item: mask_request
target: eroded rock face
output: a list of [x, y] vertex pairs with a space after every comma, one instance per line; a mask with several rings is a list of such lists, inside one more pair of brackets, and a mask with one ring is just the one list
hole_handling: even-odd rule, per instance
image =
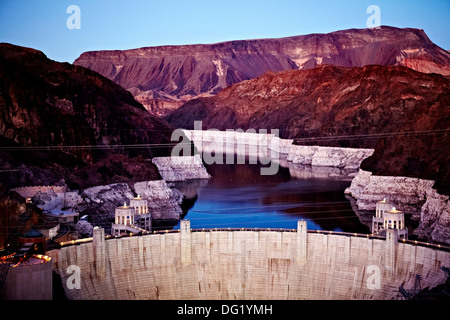
[[63, 179], [73, 189], [82, 189], [96, 185], [128, 181], [137, 181], [158, 179], [159, 175], [156, 167], [145, 159], [154, 156], [166, 156], [170, 154], [170, 147], [165, 147], [170, 141], [171, 127], [163, 120], [148, 113], [142, 105], [136, 101], [130, 93], [110, 80], [97, 73], [82, 67], [53, 61], [37, 50], [1, 43], [0, 48], [0, 144], [3, 148], [0, 152], [0, 166], [8, 171], [0, 172], [0, 180], [8, 188], [37, 185], [52, 185]]
[[393, 203], [397, 209], [404, 211], [407, 214], [416, 214], [426, 200], [427, 191], [432, 188], [434, 181], [415, 178], [391, 176], [378, 176], [364, 170], [360, 170], [352, 182], [351, 186], [344, 191], [357, 199], [358, 208], [362, 210], [375, 210], [376, 202], [386, 199], [386, 201]]
[[406, 66], [421, 72], [433, 72], [446, 75], [450, 74], [450, 54], [430, 41], [423, 30], [406, 28], [402, 29], [384, 26], [376, 29], [352, 29], [323, 34], [313, 34], [283, 38], [235, 41], [212, 44], [150, 47], [123, 51], [117, 50], [85, 52], [73, 64], [84, 66], [98, 72], [129, 90], [137, 100], [153, 113], [163, 115], [174, 110], [190, 99], [213, 95], [229, 85], [260, 76], [269, 71], [278, 71], [296, 69], [309, 69], [322, 64], [328, 64], [351, 67], [375, 64], [391, 66]]
[[156, 157], [151, 160], [158, 168], [158, 170], [162, 177], [166, 182], [180, 181], [184, 181], [194, 179], [207, 179], [211, 177], [208, 173], [199, 155], [193, 156], [171, 157]]
[[14, 244], [16, 239], [28, 231], [34, 226], [39, 225], [44, 222], [41, 210], [33, 204], [25, 204], [25, 199], [17, 193], [6, 189], [0, 183], [0, 224], [2, 231], [0, 234], [0, 247], [4, 247], [8, 244]]
[[374, 154], [361, 163], [362, 168], [377, 175], [414, 177], [436, 181], [435, 188], [441, 193], [450, 193], [448, 160], [450, 156], [448, 124], [450, 117], [450, 100], [449, 79], [440, 75], [420, 73], [404, 67], [367, 66], [362, 68], [347, 68], [327, 65], [308, 70], [296, 70], [272, 73], [228, 87], [214, 97], [191, 100], [166, 118], [176, 128], [192, 129], [195, 121], [202, 121], [203, 129], [266, 129], [268, 133], [273, 129], [279, 129], [280, 138], [295, 140], [293, 144], [375, 149]]
[[372, 155], [373, 149], [344, 148], [311, 146], [307, 146], [291, 145], [289, 154], [287, 159], [295, 164], [310, 165], [324, 167], [335, 167], [345, 169], [351, 169], [355, 170], [359, 169], [361, 162], [366, 158]]
[[[152, 150], [144, 148], [139, 149], [113, 148], [113, 145], [141, 144], [169, 142], [171, 127], [165, 122], [147, 112], [140, 103], [134, 100], [130, 93], [108, 79], [83, 67], [52, 61], [39, 51], [3, 43], [0, 47], [0, 74], [2, 75], [0, 83], [0, 135], [24, 146], [50, 146], [54, 148], [60, 146], [70, 146], [65, 151], [88, 163], [98, 160], [101, 155], [119, 153], [130, 155], [142, 154], [147, 157], [154, 155]], [[109, 148], [76, 148], [72, 146], [109, 146]]]
[[145, 181], [127, 184], [128, 183], [121, 183], [98, 186], [82, 190], [79, 193], [81, 199], [80, 202], [74, 209], [80, 212], [80, 215], [87, 214], [91, 216], [94, 225], [99, 225], [105, 228], [106, 233], [110, 231], [112, 221], [113, 221], [116, 207], [123, 205], [125, 203], [129, 204], [129, 200], [139, 195], [143, 198], [148, 200], [149, 211], [152, 215], [152, 219], [171, 219], [176, 220], [180, 219], [182, 212], [180, 205], [183, 199], [183, 194], [177, 190], [169, 187], [164, 180], [155, 180], [153, 181]]
[[179, 220], [182, 213], [181, 207], [180, 206], [184, 196], [181, 192], [174, 188], [170, 188], [164, 180], [156, 180], [154, 181], [148, 181], [135, 183], [134, 186], [135, 192], [148, 200], [149, 211], [152, 215], [152, 219], [170, 219]]
[[80, 215], [88, 215], [91, 217], [93, 225], [98, 225], [105, 228], [107, 232], [109, 231], [111, 222], [114, 218], [115, 212], [115, 208], [122, 205], [126, 202], [129, 203], [129, 200], [135, 196], [132, 191], [130, 186], [125, 183], [118, 183], [114, 184], [97, 186], [85, 189], [79, 192], [81, 199], [80, 203], [74, 207], [75, 211], [80, 212]]
[[357, 175], [352, 181], [351, 186], [344, 191], [357, 200], [356, 203], [357, 210], [367, 210], [374, 211], [376, 206], [376, 202], [385, 199], [389, 202], [393, 203], [395, 207], [411, 215], [413, 219], [419, 220], [419, 227], [413, 232], [418, 236], [429, 241], [450, 243], [450, 204], [448, 196], [439, 194], [433, 189], [434, 181], [422, 179], [405, 177], [391, 176], [377, 176], [368, 171], [360, 170]]
[[448, 196], [439, 194], [433, 189], [428, 189], [426, 196], [426, 200], [420, 211], [420, 226], [413, 232], [417, 235], [426, 239], [431, 239], [438, 242], [444, 242], [450, 244], [450, 202]]

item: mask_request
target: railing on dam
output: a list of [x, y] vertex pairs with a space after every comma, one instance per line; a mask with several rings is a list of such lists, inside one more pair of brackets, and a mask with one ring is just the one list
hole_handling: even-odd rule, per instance
[[[191, 232], [207, 232], [226, 231], [233, 232], [242, 231], [265, 232], [297, 232], [297, 229], [273, 228], [202, 228], [200, 229], [190, 229]], [[385, 240], [385, 237], [373, 234], [366, 234], [346, 232], [321, 230], [306, 230], [310, 234], [320, 234], [344, 236], [361, 238]], [[175, 233], [180, 233], [180, 229], [170, 230], [166, 230], [144, 231], [134, 234], [113, 236], [109, 235], [105, 236], [105, 240], [112, 239], [134, 237], [142, 235], [157, 235]], [[414, 240], [401, 239], [397, 242], [436, 249], [450, 252], [450, 246]], [[60, 246], [63, 247], [72, 245], [76, 245], [93, 241], [93, 237], [63, 242], [60, 242]]]

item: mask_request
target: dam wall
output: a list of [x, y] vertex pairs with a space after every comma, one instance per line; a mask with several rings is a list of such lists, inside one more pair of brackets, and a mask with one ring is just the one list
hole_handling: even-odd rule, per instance
[[[450, 265], [450, 252], [397, 241], [396, 234], [389, 234], [387, 240], [360, 235], [347, 235], [306, 231], [306, 221], [299, 221], [297, 230], [191, 230], [188, 222], [183, 221], [180, 230], [159, 234], [105, 239], [98, 233], [91, 242], [67, 246], [46, 253], [53, 259], [53, 268], [61, 277], [66, 295], [69, 299], [171, 299], [179, 300], [200, 299], [271, 299], [392, 299], [398, 297], [398, 290], [401, 285], [406, 289], [412, 289], [417, 275], [421, 276], [421, 286], [432, 288], [446, 281], [445, 273], [439, 268]], [[66, 271], [73, 264], [80, 268], [80, 289], [70, 289], [65, 285], [71, 275]]]

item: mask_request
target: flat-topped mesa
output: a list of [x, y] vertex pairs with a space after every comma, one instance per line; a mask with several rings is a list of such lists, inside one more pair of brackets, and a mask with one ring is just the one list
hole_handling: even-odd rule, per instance
[[338, 31], [326, 34], [313, 34], [273, 39], [262, 39], [231, 41], [212, 44], [205, 44], [149, 47], [127, 50], [92, 51], [83, 53], [74, 63], [91, 69], [109, 78], [130, 91], [139, 102], [143, 103], [146, 108], [156, 113], [165, 114], [177, 108], [191, 98], [214, 94], [232, 84], [257, 77], [269, 71], [278, 71], [296, 69], [309, 69], [317, 65], [324, 64], [353, 67], [374, 64], [392, 66], [407, 66], [421, 72], [433, 72], [446, 75], [450, 74], [450, 54], [431, 42], [422, 30], [407, 28], [403, 29], [383, 26], [375, 29], [353, 29]]

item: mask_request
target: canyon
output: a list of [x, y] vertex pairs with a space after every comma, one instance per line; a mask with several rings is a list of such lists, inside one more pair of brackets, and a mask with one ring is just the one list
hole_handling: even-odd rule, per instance
[[235, 84], [223, 90], [213, 97], [193, 99], [165, 118], [176, 128], [193, 129], [195, 121], [201, 121], [204, 129], [242, 129], [267, 130], [278, 129], [280, 138], [293, 140], [294, 145], [375, 149], [374, 153], [361, 163], [361, 168], [376, 175], [405, 176], [434, 180], [436, 189], [443, 194], [450, 193], [448, 161], [450, 157], [448, 124], [450, 120], [450, 101], [449, 78], [441, 75], [420, 73], [405, 67], [370, 66], [349, 68], [325, 65], [306, 70], [294, 70], [266, 74], [258, 78]]
[[141, 102], [149, 112], [162, 116], [167, 115], [191, 99], [214, 95], [230, 85], [246, 80], [256, 78], [268, 72], [277, 72], [287, 70], [305, 70], [324, 64], [352, 67], [360, 67], [368, 65], [403, 66], [422, 72], [450, 75], [450, 54], [430, 41], [424, 31], [419, 29], [382, 26], [378, 28], [341, 30], [325, 34], [311, 34], [282, 38], [230, 41], [212, 44], [147, 47], [127, 50], [108, 50], [84, 52], [74, 61], [74, 65], [80, 65], [95, 71], [112, 80], [131, 92], [137, 101]]
[[[416, 193], [420, 213], [413, 213], [422, 222], [418, 232], [434, 241], [445, 241], [449, 187], [448, 144], [450, 55], [430, 41], [422, 29], [382, 27], [375, 29], [355, 29], [285, 38], [236, 41], [205, 45], [168, 46], [118, 51], [85, 52], [71, 65], [51, 61], [40, 51], [6, 44], [0, 46], [1, 95], [0, 138], [5, 147], [1, 149], [2, 181], [6, 187], [43, 184], [64, 184], [73, 190], [95, 190], [118, 199], [131, 192], [135, 184], [144, 181], [178, 181], [180, 163], [169, 158], [172, 142], [169, 137], [174, 128], [192, 129], [194, 120], [201, 120], [206, 129], [279, 129], [282, 152], [289, 155], [288, 162], [300, 165], [322, 165], [371, 173], [373, 181], [382, 176], [428, 181], [424, 193]], [[376, 192], [363, 186], [360, 193], [354, 187], [348, 189], [361, 208], [371, 208], [378, 195], [365, 202], [364, 195]], [[199, 163], [194, 163], [189, 168], [197, 171]], [[360, 172], [355, 179], [355, 185], [364, 174]], [[164, 120], [150, 113], [166, 115]], [[97, 203], [85, 193], [84, 199]]]
[[[84, 221], [91, 238], [61, 244], [61, 248], [49, 251], [43, 280], [48, 287], [52, 267], [55, 279], [60, 279], [68, 299], [397, 299], [399, 287], [414, 288], [418, 274], [424, 287], [435, 288], [446, 280], [444, 269], [449, 260], [450, 208], [449, 134], [450, 112], [450, 54], [432, 43], [421, 29], [382, 27], [373, 29], [354, 29], [276, 39], [232, 41], [206, 45], [169, 46], [83, 53], [72, 65], [49, 60], [41, 51], [0, 43], [0, 199], [1, 245], [43, 222], [42, 210], [69, 208], [89, 217], [94, 227]], [[257, 146], [257, 153], [287, 168], [290, 176], [308, 176], [313, 166], [323, 178], [344, 175], [350, 185], [344, 192], [352, 199], [354, 212], [373, 212], [377, 201], [385, 198], [419, 223], [413, 234], [434, 244], [398, 241], [396, 230], [387, 230], [386, 238], [365, 234], [307, 229], [306, 220], [298, 221], [297, 230], [233, 229], [191, 230], [189, 221], [180, 221], [180, 230], [167, 230], [146, 235], [108, 236], [116, 207], [138, 195], [147, 200], [152, 219], [179, 221], [185, 212], [183, 200], [189, 200], [188, 206], [195, 202], [198, 190], [210, 177], [199, 156], [169, 157], [176, 142], [170, 138], [174, 128], [181, 128], [190, 152], [194, 147], [201, 152], [215, 150], [214, 139], [232, 141], [230, 152], [236, 152], [236, 145]], [[216, 131], [193, 131], [194, 121], [201, 121], [205, 129], [277, 129], [280, 135]], [[25, 288], [30, 279], [43, 274], [38, 266], [35, 273], [20, 268], [13, 270], [8, 276]], [[81, 269], [81, 290], [67, 289], [68, 269], [73, 264]], [[373, 269], [378, 270], [378, 283], [375, 289], [369, 281]], [[30, 196], [32, 203], [24, 203]]]
[[[170, 155], [170, 136], [173, 129], [166, 121], [148, 113], [142, 105], [136, 101], [130, 93], [110, 80], [97, 73], [82, 67], [50, 60], [40, 51], [1, 42], [0, 49], [0, 218], [2, 222], [2, 245], [28, 230], [44, 222], [42, 211], [36, 204], [25, 204], [25, 199], [10, 189], [28, 186], [49, 186], [65, 187], [75, 200], [84, 199], [84, 204], [76, 208], [82, 212], [102, 208], [94, 222], [103, 223], [117, 204], [112, 200], [123, 200], [124, 196], [130, 194], [128, 186], [143, 181], [153, 181], [157, 188], [167, 193], [170, 188], [159, 185], [164, 183], [156, 166], [148, 158]], [[58, 193], [41, 194], [41, 198], [36, 201], [48, 209], [58, 207], [61, 203]], [[96, 191], [111, 199], [102, 206], [92, 194]], [[180, 209], [178, 203], [174, 200], [172, 216], [179, 217]], [[78, 195], [76, 190], [84, 190], [84, 194]]]
[[149, 157], [170, 155], [170, 135], [173, 128], [163, 120], [148, 113], [142, 105], [135, 101], [131, 94], [115, 83], [92, 71], [82, 67], [53, 61], [37, 50], [1, 43], [0, 48], [0, 138], [2, 147], [0, 151], [1, 181], [8, 188], [31, 185], [46, 185], [58, 183], [63, 179], [73, 189], [84, 188], [104, 183], [138, 180], [148, 180], [161, 179], [157, 169], [151, 162], [144, 161]]
[[[268, 157], [271, 161], [288, 168], [292, 176], [308, 174], [308, 167], [321, 168], [325, 177], [330, 177], [334, 174], [345, 175], [352, 179], [351, 186], [344, 191], [354, 199], [354, 210], [359, 217], [360, 221], [370, 226], [372, 217], [378, 201], [385, 199], [395, 205], [397, 209], [401, 210], [413, 220], [418, 222], [418, 227], [410, 231], [424, 241], [450, 244], [450, 205], [449, 196], [438, 192], [434, 187], [435, 181], [413, 177], [381, 175], [376, 175], [371, 172], [360, 169], [361, 164], [373, 155], [374, 149], [332, 147], [293, 145], [293, 140], [280, 138], [272, 134], [234, 131], [200, 130], [184, 130], [185, 135], [191, 139], [199, 152], [232, 152], [245, 156], [256, 155], [258, 159]], [[276, 153], [271, 152], [272, 148]]]

